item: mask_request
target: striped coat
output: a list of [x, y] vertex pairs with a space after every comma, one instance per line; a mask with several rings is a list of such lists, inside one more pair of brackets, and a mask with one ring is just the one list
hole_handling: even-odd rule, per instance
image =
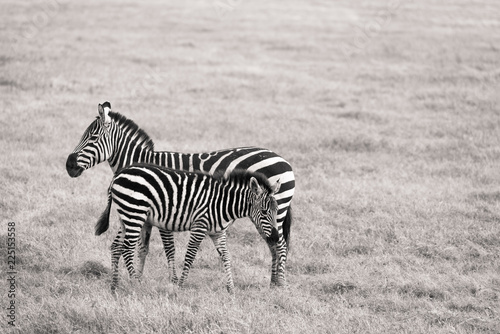
[[188, 172], [163, 168], [156, 165], [140, 164], [121, 169], [114, 177], [108, 190], [108, 204], [96, 226], [96, 234], [99, 235], [108, 229], [111, 203], [115, 203], [122, 224], [123, 238], [114, 242], [112, 246], [112, 257], [113, 277], [112, 290], [115, 291], [118, 281], [118, 266], [119, 258], [123, 254], [127, 268], [131, 277], [137, 277], [133, 262], [133, 250], [145, 225], [153, 225], [163, 230], [176, 232], [191, 231], [183, 272], [179, 284], [182, 285], [186, 279], [201, 242], [208, 233], [222, 258], [227, 278], [227, 288], [232, 294], [234, 290], [229, 253], [226, 246], [226, 228], [237, 218], [249, 217], [263, 237], [272, 242], [277, 242], [279, 238], [276, 221], [277, 203], [273, 196], [279, 189], [279, 183], [273, 187], [263, 175], [246, 171], [234, 171], [225, 176], [214, 177], [207, 174]]
[[[85, 170], [107, 160], [114, 173], [123, 168], [135, 163], [149, 163], [171, 168], [192, 171], [201, 171], [206, 173], [228, 175], [232, 170], [239, 169], [261, 173], [273, 184], [279, 180], [281, 184], [280, 190], [275, 195], [278, 205], [277, 225], [280, 238], [277, 242], [270, 242], [266, 240], [273, 258], [272, 267], [271, 284], [286, 285], [284, 271], [289, 243], [292, 220], [291, 202], [294, 194], [295, 180], [293, 171], [289, 163], [280, 156], [269, 150], [256, 147], [242, 147], [203, 153], [185, 153], [162, 151], [155, 151], [152, 139], [133, 121], [118, 113], [112, 112], [108, 101], [98, 106], [99, 115], [87, 128], [73, 152], [68, 156], [66, 167], [68, 174], [72, 177], [79, 177]], [[176, 282], [177, 278], [175, 271], [175, 251], [173, 233], [160, 229], [161, 236], [169, 266], [171, 280]], [[142, 273], [145, 260], [149, 247], [150, 227], [145, 227], [139, 242], [139, 252], [138, 273]], [[120, 231], [115, 239], [121, 239]]]

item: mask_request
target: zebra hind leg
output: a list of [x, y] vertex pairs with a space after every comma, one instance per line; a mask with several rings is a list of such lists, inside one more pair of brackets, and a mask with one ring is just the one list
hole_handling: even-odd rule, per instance
[[141, 277], [143, 273], [146, 257], [149, 252], [149, 245], [152, 227], [151, 224], [146, 223], [143, 227], [141, 231], [137, 246], [138, 252], [138, 256], [137, 273], [138, 277]]
[[175, 261], [175, 250], [174, 237], [172, 232], [161, 229], [159, 229], [160, 234], [161, 238], [164, 248], [165, 254], [167, 258], [169, 273], [171, 283], [177, 283], [178, 279], [176, 274]]
[[230, 255], [227, 248], [226, 235], [227, 235], [225, 230], [218, 233], [211, 235], [210, 236], [222, 260], [226, 276], [227, 281], [226, 285], [227, 289], [230, 294], [234, 294], [234, 284], [232, 276], [231, 267], [231, 262]]
[[123, 247], [124, 235], [122, 231], [123, 226], [118, 232], [110, 248], [111, 252], [112, 275], [112, 280], [111, 289], [114, 294], [117, 287], [118, 283], [119, 276], [118, 269], [119, 260], [122, 254]]
[[[129, 277], [133, 279], [137, 279], [138, 277], [134, 265], [134, 255], [135, 247], [140, 236], [140, 230], [138, 231], [134, 229], [125, 229], [125, 233], [122, 252], [124, 259], [125, 264], [127, 269], [129, 273]], [[127, 226], [137, 226], [137, 224], [130, 224]], [[128, 222], [124, 221], [126, 227]]]
[[195, 258], [200, 245], [205, 236], [207, 229], [206, 230], [206, 223], [205, 226], [194, 228], [191, 229], [191, 233], [187, 248], [184, 264], [183, 271], [180, 279], [178, 283], [180, 287], [182, 287], [188, 276], [190, 269]]

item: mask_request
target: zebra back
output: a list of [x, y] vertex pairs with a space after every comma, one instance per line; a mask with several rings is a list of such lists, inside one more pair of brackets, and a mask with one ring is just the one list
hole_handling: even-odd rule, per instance
[[236, 171], [226, 176], [215, 177], [201, 172], [190, 172], [171, 169], [149, 164], [137, 164], [120, 170], [113, 179], [108, 191], [108, 203], [106, 209], [96, 225], [96, 234], [99, 235], [105, 231], [109, 225], [109, 211], [113, 200], [118, 206], [119, 212], [127, 215], [127, 222], [137, 224], [138, 229], [142, 228], [143, 221], [146, 216], [156, 225], [163, 229], [171, 231], [183, 231], [190, 230], [193, 223], [203, 218], [207, 224], [207, 231], [214, 233], [226, 229], [229, 223], [235, 219], [245, 217], [250, 217], [258, 229], [268, 237], [272, 237], [273, 229], [277, 229], [275, 213], [263, 218], [263, 211], [272, 212], [277, 211], [277, 205], [274, 196], [274, 189], [262, 174], [245, 171]]

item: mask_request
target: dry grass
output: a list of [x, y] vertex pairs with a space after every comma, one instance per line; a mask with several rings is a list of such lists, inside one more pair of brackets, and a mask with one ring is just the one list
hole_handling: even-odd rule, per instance
[[[161, 1], [135, 3], [87, 1], [80, 3], [42, 1], [34, 3], [9, 2], [1, 5], [0, 93], [2, 162], [0, 175], [2, 220], [17, 222], [17, 328], [10, 328], [3, 316], [0, 329], [23, 333], [211, 332], [312, 333], [498, 333], [500, 285], [500, 187], [499, 88], [500, 72], [499, 5], [494, 1], [353, 1], [293, 1], [282, 4], [259, 1], [197, 1], [184, 4]], [[130, 283], [123, 268], [123, 283], [116, 299], [109, 292], [109, 247], [117, 227], [99, 239], [93, 236], [93, 226], [104, 207], [111, 171], [103, 164], [71, 180], [64, 169], [65, 159], [96, 114], [97, 104], [109, 99], [114, 109], [135, 120], [154, 139], [157, 149], [192, 152], [244, 145], [266, 146], [286, 157], [295, 169], [297, 181], [291, 251], [287, 267], [288, 290], [269, 289], [270, 254], [249, 221], [239, 221], [230, 230], [229, 244], [237, 293], [234, 299], [225, 292], [220, 262], [211, 242], [204, 242], [184, 290], [170, 285], [158, 232], [154, 234], [143, 281]], [[179, 268], [185, 251], [187, 234], [176, 237]], [[0, 232], [0, 254], [6, 254], [6, 223]], [[1, 306], [8, 305], [5, 291]]]

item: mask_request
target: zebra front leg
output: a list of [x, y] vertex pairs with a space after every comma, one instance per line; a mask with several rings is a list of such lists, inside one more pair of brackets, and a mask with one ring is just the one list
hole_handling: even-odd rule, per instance
[[[274, 241], [269, 238], [263, 233], [260, 230], [259, 232], [261, 236], [266, 242], [269, 248], [272, 257], [271, 278], [270, 286], [273, 287], [271, 286], [281, 285], [279, 281], [278, 274], [278, 263], [279, 257], [277, 254], [277, 245], [278, 243]], [[283, 239], [282, 235], [279, 239]]]
[[273, 286], [273, 285], [277, 285], [278, 281], [277, 268], [277, 260], [278, 258], [276, 254], [276, 244], [267, 240], [266, 241], [266, 242], [269, 248], [270, 252], [272, 256], [272, 260], [271, 277], [271, 281], [270, 285]]
[[171, 283], [177, 283], [178, 279], [176, 274], [175, 261], [175, 248], [173, 232], [164, 230], [163, 229], [159, 229], [160, 234], [161, 238], [164, 248], [165, 254], [167, 258], [169, 273]]
[[110, 248], [111, 252], [112, 275], [112, 280], [111, 289], [112, 293], [114, 293], [118, 284], [119, 277], [118, 268], [119, 260], [122, 254], [123, 247], [124, 235], [122, 232], [123, 225], [118, 232]]
[[214, 234], [210, 236], [218, 252], [222, 259], [223, 264], [226, 275], [227, 283], [226, 282], [227, 289], [229, 293], [234, 294], [234, 284], [232, 276], [231, 267], [231, 262], [230, 255], [227, 248], [226, 235], [226, 230]]
[[272, 240], [266, 239], [269, 248], [272, 255], [272, 265], [271, 286], [286, 286], [286, 281], [284, 272], [285, 268], [286, 259], [287, 251], [286, 247], [286, 243], [282, 235], [280, 235], [278, 242], [273, 242]]
[[178, 283], [180, 287], [182, 287], [187, 278], [190, 269], [195, 258], [200, 245], [205, 236], [207, 228], [205, 226], [192, 229], [191, 230], [190, 240], [189, 240], [185, 258], [183, 270], [181, 277]]
[[143, 273], [146, 257], [149, 252], [149, 245], [151, 233], [152, 225], [147, 222], [142, 228], [138, 242], [138, 256], [137, 273], [138, 277], [141, 277]]
[[287, 251], [288, 251], [286, 243], [286, 242], [281, 234], [280, 237], [278, 241], [275, 246], [276, 255], [277, 259], [277, 270], [276, 285], [279, 286], [286, 286], [287, 284], [285, 277], [285, 267], [287, 256]]

